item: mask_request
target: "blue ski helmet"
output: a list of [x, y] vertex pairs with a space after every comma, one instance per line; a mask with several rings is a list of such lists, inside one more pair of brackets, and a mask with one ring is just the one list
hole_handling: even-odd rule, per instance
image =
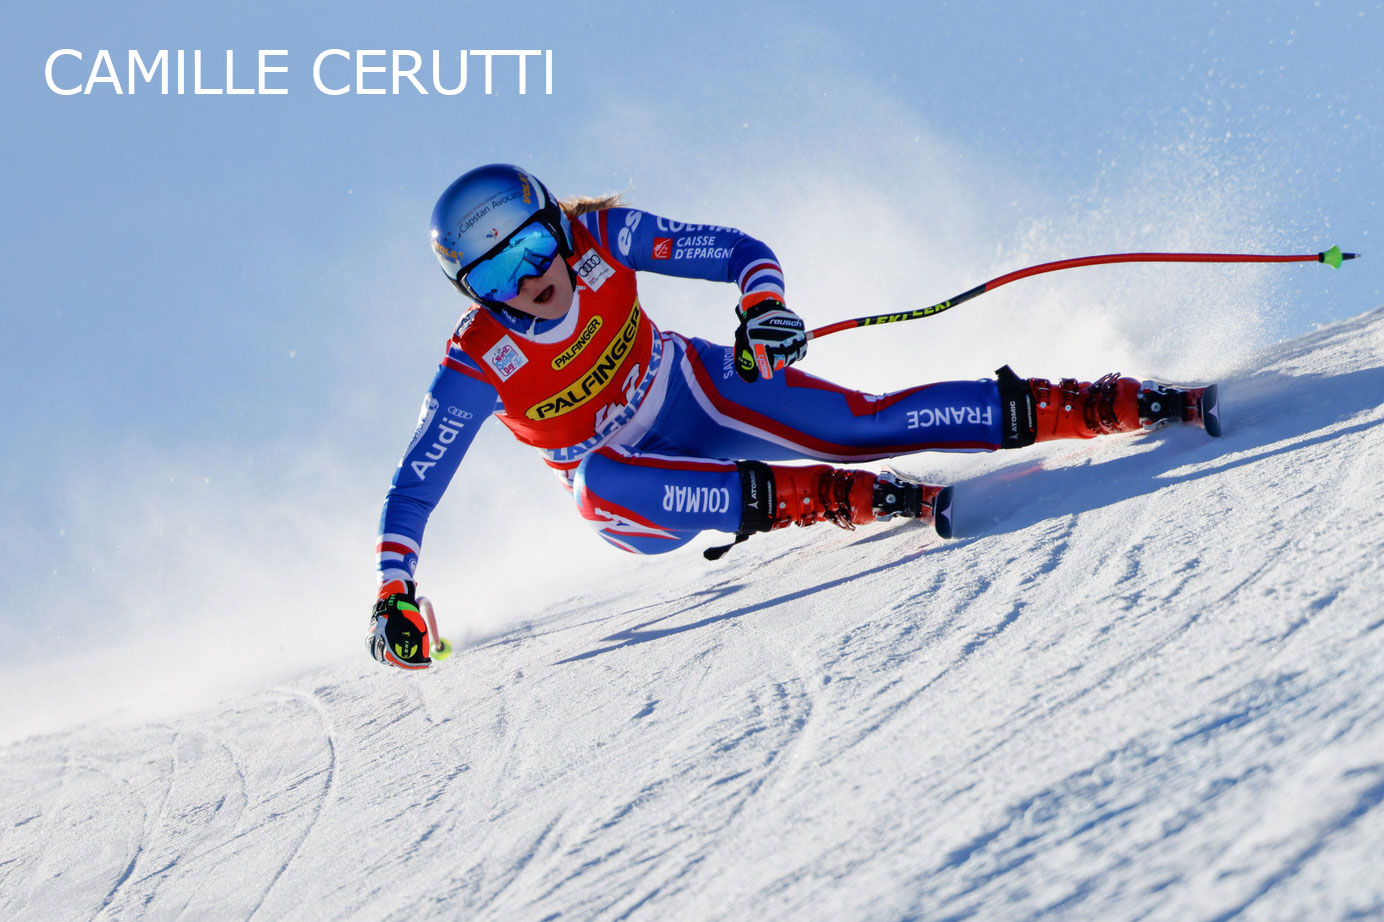
[[437, 201], [431, 217], [431, 244], [446, 276], [464, 295], [491, 305], [514, 298], [521, 280], [544, 273], [559, 253], [566, 260], [573, 252], [569, 221], [547, 188], [527, 171], [509, 164], [489, 164], [466, 172], [449, 185]]

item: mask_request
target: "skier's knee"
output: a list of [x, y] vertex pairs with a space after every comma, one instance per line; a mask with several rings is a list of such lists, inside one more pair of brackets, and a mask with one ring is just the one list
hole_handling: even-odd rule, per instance
[[613, 546], [626, 552], [644, 555], [655, 555], [669, 552], [682, 547], [694, 539], [697, 533], [689, 532], [648, 531], [622, 523], [602, 522], [597, 530], [600, 537]]
[[621, 483], [629, 480], [630, 468], [617, 459], [593, 452], [586, 455], [576, 469], [573, 481], [573, 496], [582, 517], [592, 524], [603, 539], [620, 550], [645, 555], [659, 554], [677, 549], [692, 540], [696, 532], [673, 531], [647, 518], [647, 513], [630, 508], [629, 498], [621, 495]]

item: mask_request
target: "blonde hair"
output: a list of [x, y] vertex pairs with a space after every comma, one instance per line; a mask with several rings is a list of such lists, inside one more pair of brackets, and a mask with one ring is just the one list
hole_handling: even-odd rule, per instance
[[600, 196], [572, 196], [559, 201], [559, 205], [566, 216], [570, 219], [586, 213], [608, 209], [622, 204], [621, 193], [610, 193]]

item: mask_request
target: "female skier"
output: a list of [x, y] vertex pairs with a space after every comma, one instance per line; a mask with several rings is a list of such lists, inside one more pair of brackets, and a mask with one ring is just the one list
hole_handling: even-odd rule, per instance
[[[491, 164], [466, 172], [445, 190], [432, 213], [432, 247], [449, 281], [472, 302], [456, 326], [384, 503], [377, 552], [380, 585], [367, 641], [374, 659], [409, 670], [429, 667], [431, 638], [416, 606], [414, 578], [424, 527], [485, 418], [494, 415], [563, 477], [581, 512], [608, 542], [627, 551], [652, 555], [682, 546], [704, 529], [735, 533], [737, 542], [757, 532], [824, 521], [846, 528], [899, 516], [920, 519], [950, 537], [950, 489], [824, 464], [789, 466], [772, 462], [808, 460], [857, 463], [928, 450], [995, 450], [1066, 438], [1088, 438], [1187, 420], [1217, 433], [1213, 392], [1180, 389], [1111, 374], [1093, 383], [1018, 378], [1006, 365], [993, 379], [926, 384], [882, 396], [853, 391], [789, 367], [804, 356], [808, 340], [804, 323], [786, 304], [784, 280], [775, 256], [766, 244], [730, 227], [685, 224], [619, 205], [617, 197], [557, 201], [537, 178], [513, 165]], [[733, 348], [659, 329], [642, 309], [636, 286], [637, 270], [737, 284]]]

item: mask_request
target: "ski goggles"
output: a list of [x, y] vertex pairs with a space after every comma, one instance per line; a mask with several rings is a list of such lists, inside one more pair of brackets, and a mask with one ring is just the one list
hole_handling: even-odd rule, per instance
[[528, 223], [516, 230], [499, 250], [481, 259], [461, 276], [461, 283], [472, 296], [484, 301], [506, 302], [516, 297], [524, 279], [543, 275], [551, 266], [559, 251], [558, 241], [550, 229], [542, 223]]

